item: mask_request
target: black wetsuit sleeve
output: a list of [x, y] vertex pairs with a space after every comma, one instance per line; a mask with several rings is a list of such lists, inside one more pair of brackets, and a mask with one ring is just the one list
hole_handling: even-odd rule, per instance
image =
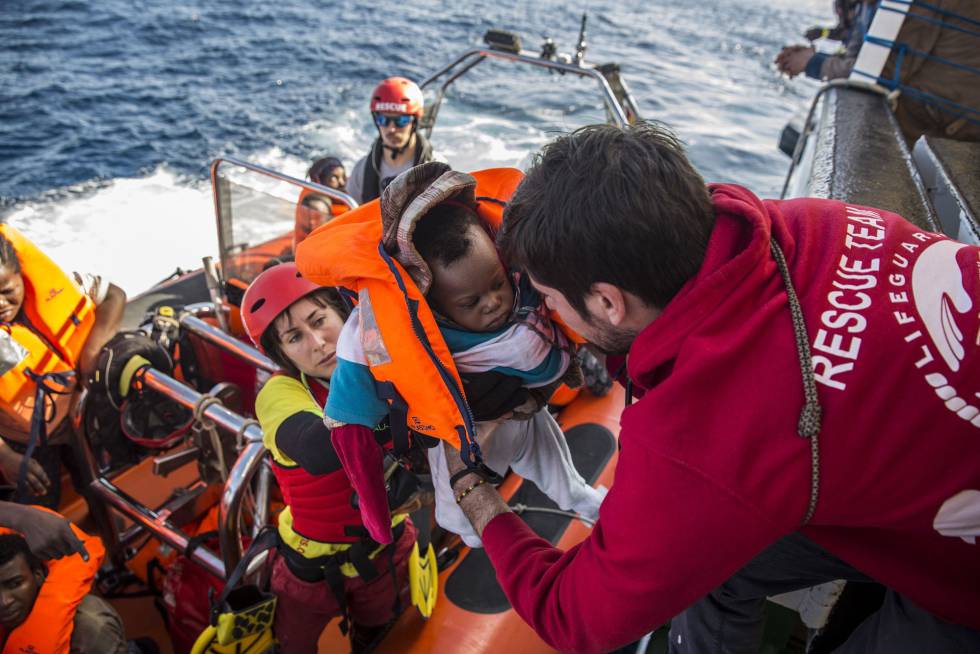
[[333, 447], [330, 437], [330, 431], [318, 416], [308, 411], [299, 411], [282, 422], [276, 432], [275, 438], [276, 448], [308, 472], [315, 475], [328, 474], [341, 469], [341, 463]]

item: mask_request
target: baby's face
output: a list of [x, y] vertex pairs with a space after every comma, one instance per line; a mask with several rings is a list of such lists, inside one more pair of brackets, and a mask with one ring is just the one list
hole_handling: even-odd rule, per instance
[[488, 234], [479, 226], [471, 225], [468, 232], [473, 246], [467, 255], [447, 267], [437, 261], [431, 263], [433, 283], [427, 297], [433, 308], [465, 329], [476, 332], [486, 332], [500, 330], [509, 319], [514, 304], [514, 292], [509, 277], [500, 261], [493, 243]]

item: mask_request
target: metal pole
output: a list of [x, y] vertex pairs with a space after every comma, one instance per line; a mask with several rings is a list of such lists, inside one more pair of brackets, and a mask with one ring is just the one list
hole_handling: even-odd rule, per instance
[[271, 373], [279, 372], [280, 368], [259, 350], [232, 336], [198, 317], [191, 312], [180, 318], [180, 325], [188, 331], [238, 357], [253, 366]]
[[289, 182], [305, 189], [327, 196], [344, 204], [353, 209], [359, 206], [357, 201], [351, 196], [341, 191], [297, 178], [281, 173], [266, 167], [251, 163], [235, 157], [225, 156], [211, 161], [211, 173], [212, 183], [216, 185], [220, 166], [225, 163], [247, 169], [281, 181]]
[[220, 548], [225, 569], [232, 571], [241, 559], [242, 553], [240, 518], [245, 491], [249, 486], [250, 481], [263, 462], [265, 451], [261, 442], [250, 442], [241, 452], [229, 474], [219, 506], [219, 514], [218, 519]]
[[[225, 484], [219, 507], [219, 539], [224, 569], [232, 570], [242, 556], [241, 534], [240, 530], [242, 506], [245, 494], [255, 473], [263, 462], [265, 451], [262, 430], [255, 422], [250, 423], [240, 416], [219, 404], [211, 404], [204, 410], [204, 416], [213, 421], [216, 425], [233, 433], [241, 434], [244, 446], [231, 470]], [[143, 374], [143, 382], [147, 387], [159, 392], [192, 410], [204, 396], [175, 379], [148, 367]], [[264, 510], [259, 510], [260, 517]]]
[[591, 77], [597, 81], [613, 114], [615, 120], [618, 126], [625, 127], [629, 124], [626, 114], [605, 78], [596, 70], [594, 65], [582, 62], [581, 65], [543, 59], [536, 53], [525, 50], [516, 53], [488, 48], [475, 48], [465, 52], [453, 62], [438, 71], [423, 81], [419, 86], [424, 89], [463, 61], [470, 57], [478, 56], [494, 58], [517, 62], [573, 74], [584, 77]]
[[[123, 515], [140, 525], [155, 537], [181, 552], [186, 551], [190, 538], [178, 528], [169, 523], [166, 515], [158, 514], [138, 502], [105, 478], [98, 478], [92, 482], [90, 488], [100, 498]], [[225, 566], [220, 558], [204, 546], [200, 546], [191, 551], [190, 558], [202, 566], [210, 573], [221, 579], [225, 579]]]
[[255, 512], [253, 516], [253, 537], [257, 535], [259, 531], [268, 521], [270, 491], [273, 473], [271, 468], [267, 460], [263, 460], [263, 463], [259, 469], [257, 475], [255, 495]]
[[[203, 272], [211, 301], [215, 307], [221, 307], [222, 298], [220, 289], [221, 284], [216, 267], [211, 256], [202, 257]], [[228, 325], [227, 316], [224, 311], [217, 309], [215, 315], [220, 327], [224, 331], [228, 331]]]
[[109, 553], [110, 558], [115, 565], [121, 568], [125, 563], [124, 545], [120, 542], [118, 530], [114, 517], [103, 502], [93, 501], [92, 485], [99, 476], [99, 471], [96, 459], [89, 440], [85, 432], [84, 416], [90, 397], [88, 389], [83, 389], [80, 394], [78, 400], [72, 407], [70, 417], [72, 428], [70, 432], [72, 444], [72, 454], [76, 460], [82, 488], [77, 489], [86, 501], [89, 512]]
[[[158, 392], [192, 410], [204, 396], [177, 380], [152, 368], [146, 368], [142, 378], [147, 387]], [[236, 434], [241, 433], [245, 442], [261, 444], [263, 436], [261, 429], [257, 424], [247, 423], [245, 418], [219, 404], [212, 404], [205, 409], [204, 416], [214, 421], [217, 426]]]

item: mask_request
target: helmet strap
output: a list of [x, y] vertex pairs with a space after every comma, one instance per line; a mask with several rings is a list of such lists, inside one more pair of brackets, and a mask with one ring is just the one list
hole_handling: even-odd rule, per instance
[[417, 133], [418, 118], [414, 117], [412, 125], [412, 130], [410, 136], [405, 145], [399, 148], [393, 148], [385, 144], [384, 141], [381, 128], [377, 127], [383, 150], [390, 151], [391, 159], [394, 160], [406, 151], [412, 145]]

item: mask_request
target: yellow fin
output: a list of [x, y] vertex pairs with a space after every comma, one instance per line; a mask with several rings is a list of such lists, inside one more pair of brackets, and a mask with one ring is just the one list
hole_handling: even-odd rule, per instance
[[425, 618], [430, 617], [435, 606], [438, 595], [438, 568], [436, 558], [430, 542], [424, 556], [420, 555], [417, 542], [416, 541], [409, 559], [409, 574], [412, 604], [417, 607], [421, 615]]

